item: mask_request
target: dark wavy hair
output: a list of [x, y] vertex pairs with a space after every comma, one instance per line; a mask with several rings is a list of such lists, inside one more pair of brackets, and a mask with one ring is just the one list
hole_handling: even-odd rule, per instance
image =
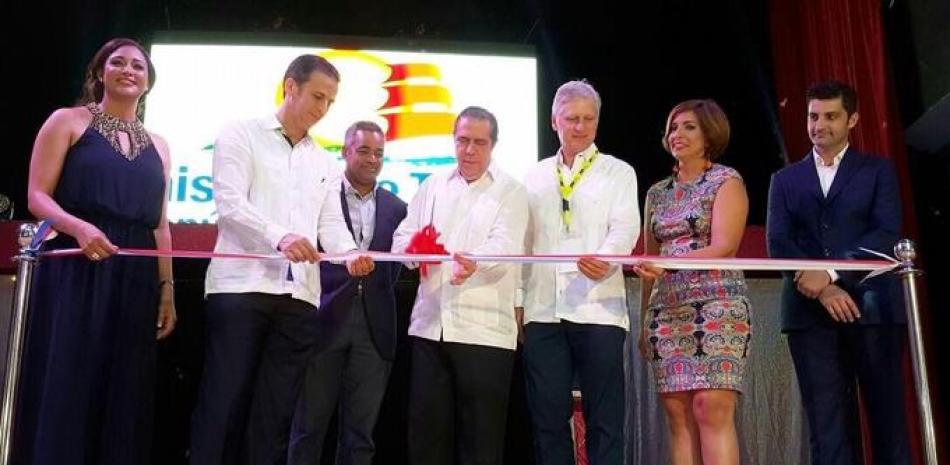
[[858, 104], [858, 100], [856, 92], [853, 87], [843, 82], [832, 80], [812, 84], [806, 91], [806, 106], [813, 100], [833, 100], [841, 97], [843, 107], [849, 117], [857, 111]]
[[[155, 69], [149, 55], [143, 46], [136, 41], [128, 38], [114, 38], [103, 45], [96, 53], [88, 64], [81, 94], [76, 105], [85, 105], [89, 103], [97, 103], [102, 100], [104, 93], [104, 86], [101, 80], [106, 61], [118, 49], [125, 46], [132, 46], [138, 49], [146, 60], [148, 71], [148, 88], [143, 96], [153, 88], [156, 78]], [[141, 98], [139, 104], [140, 110], [142, 103]]]

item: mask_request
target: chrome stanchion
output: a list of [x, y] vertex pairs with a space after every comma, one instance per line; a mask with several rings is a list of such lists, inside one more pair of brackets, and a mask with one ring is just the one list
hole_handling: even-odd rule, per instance
[[924, 456], [926, 465], [938, 465], [937, 450], [932, 406], [930, 395], [924, 343], [922, 332], [916, 285], [916, 278], [921, 272], [914, 268], [914, 260], [917, 255], [914, 243], [908, 239], [903, 239], [897, 243], [894, 249], [895, 256], [901, 263], [897, 271], [902, 280], [911, 354], [915, 379], [917, 403], [923, 438]]
[[33, 270], [39, 252], [31, 247], [37, 229], [37, 225], [28, 223], [20, 226], [18, 236], [19, 254], [14, 258], [18, 263], [12, 318], [8, 348], [6, 372], [0, 417], [0, 465], [7, 465], [10, 460], [11, 446], [10, 442], [13, 425], [14, 406], [16, 402], [20, 365], [23, 349], [23, 341], [26, 329], [26, 320], [30, 288]]

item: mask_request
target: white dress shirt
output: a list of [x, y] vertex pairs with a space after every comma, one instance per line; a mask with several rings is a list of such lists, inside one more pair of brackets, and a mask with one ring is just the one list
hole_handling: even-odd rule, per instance
[[[462, 252], [474, 254], [522, 254], [525, 229], [528, 218], [527, 196], [524, 187], [492, 163], [485, 174], [475, 182], [467, 183], [456, 170], [448, 173], [433, 174], [426, 179], [409, 205], [407, 215], [395, 232], [392, 249], [396, 253], [404, 252], [413, 234], [431, 222], [440, 234], [439, 240], [449, 252]], [[428, 267], [428, 277], [421, 277], [416, 299], [411, 316], [409, 334], [430, 340], [482, 345], [514, 350], [517, 344], [517, 325], [514, 318], [515, 290], [517, 284], [518, 266], [514, 264], [478, 263], [478, 269], [461, 285], [453, 285], [449, 282], [453, 273], [453, 262]]]
[[[841, 162], [845, 154], [849, 147], [847, 143], [842, 150], [832, 159], [832, 165], [826, 165], [824, 160], [813, 147], [813, 155], [816, 165], [816, 169], [819, 179], [820, 185], [823, 195], [827, 197], [828, 193], [833, 182]], [[832, 282], [836, 282], [839, 278], [838, 273], [834, 270], [827, 270]]]
[[[376, 200], [376, 186], [365, 195], [361, 195], [352, 185], [344, 173], [339, 181], [335, 183], [335, 187], [339, 187], [340, 182], [344, 190], [344, 195], [346, 199], [347, 207], [354, 238], [360, 250], [367, 251], [372, 241], [375, 230]], [[335, 195], [339, 195], [339, 190], [335, 190]]]
[[[339, 176], [340, 169], [330, 155], [312, 141], [310, 137], [305, 137], [292, 147], [283, 134], [277, 116], [272, 116], [232, 123], [223, 129], [215, 143], [212, 168], [214, 198], [218, 216], [215, 252], [228, 253], [277, 254], [278, 243], [288, 233], [298, 234], [316, 244], [318, 238], [327, 252], [336, 253], [357, 249], [345, 223], [338, 195], [326, 195], [333, 190], [328, 183]], [[320, 294], [319, 266], [305, 263], [290, 264], [289, 260], [259, 260], [216, 258], [211, 260], [206, 277], [206, 293], [248, 293], [287, 294], [317, 306]]]
[[844, 148], [832, 159], [832, 165], [826, 165], [824, 160], [813, 148], [813, 156], [816, 164], [816, 168], [821, 188], [824, 195], [827, 196], [842, 160], [850, 144], [846, 144]]
[[[591, 166], [576, 185], [569, 201], [572, 218], [569, 230], [563, 223], [558, 173], [561, 158], [560, 154], [541, 160], [528, 174], [525, 180], [530, 206], [530, 218], [526, 238], [526, 254], [631, 254], [640, 233], [640, 217], [636, 173], [630, 165], [610, 155], [599, 153]], [[528, 264], [523, 267], [522, 279], [524, 322], [556, 322], [566, 320], [577, 323], [613, 325], [629, 330], [629, 321], [622, 268], [613, 265], [606, 276], [598, 281], [591, 280], [578, 271], [575, 264]], [[570, 179], [584, 161], [596, 153], [594, 144], [576, 156], [570, 173], [564, 173], [566, 179]]]

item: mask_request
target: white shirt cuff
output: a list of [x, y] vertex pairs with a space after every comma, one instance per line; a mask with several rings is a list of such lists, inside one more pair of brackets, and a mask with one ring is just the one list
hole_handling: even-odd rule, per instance
[[290, 233], [289, 230], [281, 226], [274, 224], [270, 224], [266, 226], [265, 235], [267, 241], [273, 248], [276, 252], [278, 250], [278, 246], [283, 237]]
[[831, 283], [838, 281], [839, 277], [838, 273], [834, 270], [826, 270], [831, 280]]

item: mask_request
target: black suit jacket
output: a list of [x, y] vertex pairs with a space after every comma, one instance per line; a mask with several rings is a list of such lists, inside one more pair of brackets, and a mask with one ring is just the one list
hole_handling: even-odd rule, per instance
[[[343, 265], [320, 262], [321, 295], [320, 304], [317, 314], [320, 328], [319, 348], [328, 345], [338, 333], [350, 314], [354, 299], [363, 298], [366, 319], [375, 345], [381, 357], [388, 360], [394, 359], [396, 347], [396, 304], [394, 286], [403, 265], [397, 262], [376, 262], [374, 272], [363, 278], [352, 278]], [[375, 227], [369, 249], [373, 251], [390, 252], [394, 232], [406, 214], [407, 204], [384, 188], [377, 187], [375, 193], [376, 201]], [[352, 233], [352, 225], [343, 188], [340, 192], [342, 208], [347, 226]]]
[[[802, 160], [779, 171], [772, 176], [769, 194], [767, 228], [768, 254], [774, 258], [825, 258], [836, 259], [877, 258], [858, 249], [862, 247], [890, 255], [901, 231], [901, 214], [900, 193], [893, 164], [888, 159], [866, 155], [849, 148], [842, 160], [827, 196], [822, 193], [814, 159], [811, 152]], [[837, 284], [852, 296], [862, 315], [856, 324], [903, 324], [906, 320], [904, 309], [899, 305], [900, 291], [896, 276], [889, 274], [860, 282], [867, 273], [855, 272], [839, 272], [840, 280]], [[782, 331], [805, 329], [815, 324], [834, 322], [817, 299], [809, 299], [796, 290], [792, 271], [784, 274], [782, 296]]]

